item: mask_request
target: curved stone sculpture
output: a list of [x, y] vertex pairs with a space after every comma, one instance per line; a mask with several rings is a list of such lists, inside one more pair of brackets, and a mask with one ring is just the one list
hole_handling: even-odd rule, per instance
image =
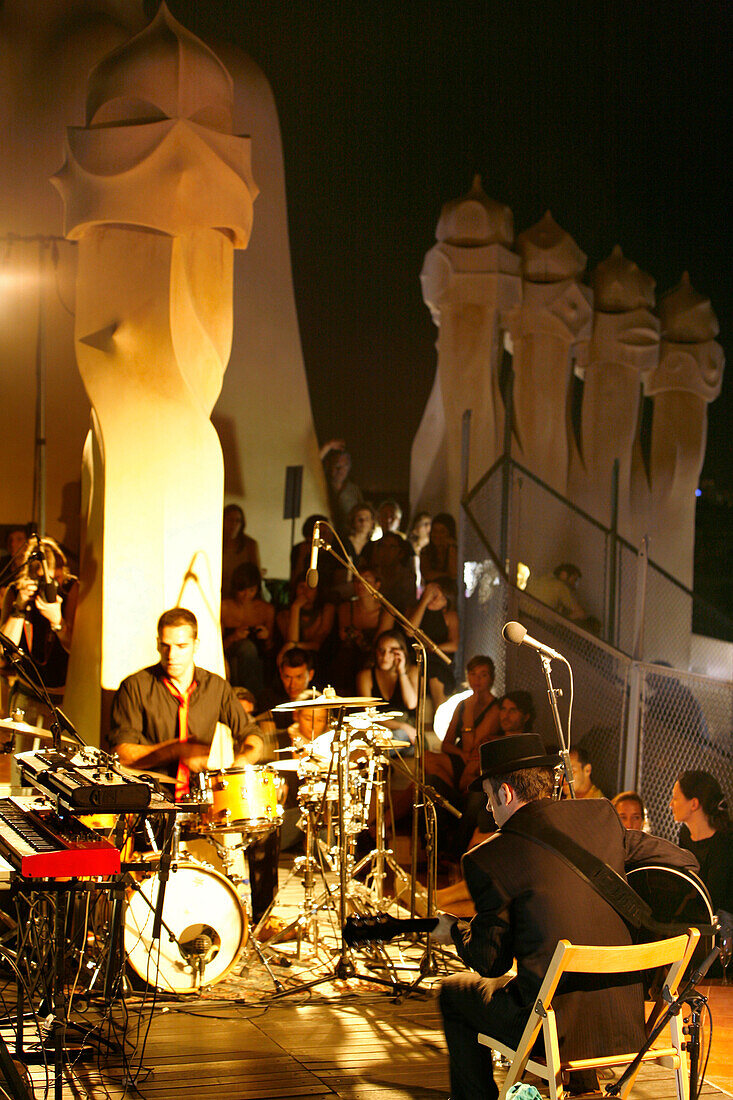
[[477, 175], [468, 196], [444, 206], [437, 228], [437, 243], [426, 256], [421, 276], [423, 297], [438, 328], [438, 365], [434, 389], [413, 445], [411, 476], [411, 500], [413, 508], [448, 509], [455, 512], [461, 493], [461, 424], [464, 411], [471, 410], [469, 479], [476, 480], [492, 463], [501, 447], [503, 432], [503, 405], [498, 385], [498, 359], [501, 347], [500, 316], [520, 301], [519, 259], [512, 251], [513, 221], [510, 209], [486, 197]]
[[177, 23], [163, 5], [150, 26], [99, 64], [90, 77], [86, 127], [69, 129], [66, 163], [54, 180], [64, 200], [67, 235], [79, 242], [75, 336], [78, 364], [93, 411], [91, 438], [86, 449], [87, 533], [82, 569], [82, 590], [66, 702], [77, 721], [83, 711], [89, 725], [99, 713], [88, 678], [89, 659], [101, 652], [101, 686], [112, 690], [124, 675], [148, 662], [156, 618], [163, 608], [182, 603], [196, 612], [200, 625], [199, 663], [216, 670], [223, 666], [218, 616], [224, 466], [219, 442], [209, 417], [221, 387], [231, 345], [233, 249], [247, 246], [257, 190], [250, 170], [250, 139], [231, 134], [232, 83], [228, 73], [212, 51]]
[[538, 223], [517, 237], [517, 246], [522, 262], [523, 292], [521, 305], [507, 314], [505, 320], [514, 348], [514, 430], [519, 460], [560, 493], [567, 489], [570, 453], [567, 412], [574, 357], [580, 354], [579, 347], [590, 338], [592, 319], [592, 292], [578, 281], [585, 268], [586, 257], [567, 233], [559, 227], [548, 211]]
[[642, 394], [642, 378], [658, 363], [659, 319], [651, 312], [655, 305], [654, 280], [625, 257], [617, 244], [609, 257], [597, 266], [593, 275], [594, 306], [593, 329], [587, 352], [587, 362], [582, 371], [584, 382], [582, 406], [580, 452], [574, 456], [569, 484], [570, 497], [607, 526], [611, 523], [613, 469], [615, 460], [619, 462], [619, 492], [620, 526], [628, 530], [631, 507], [632, 465], [641, 463], [638, 441]]

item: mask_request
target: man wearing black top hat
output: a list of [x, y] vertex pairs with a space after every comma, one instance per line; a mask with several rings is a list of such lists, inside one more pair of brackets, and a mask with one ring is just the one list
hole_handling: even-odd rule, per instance
[[[493, 1078], [490, 1050], [476, 1041], [478, 1032], [487, 1032], [511, 1044], [519, 1041], [558, 941], [563, 938], [578, 944], [624, 945], [633, 943], [628, 926], [614, 908], [560, 856], [527, 836], [547, 825], [590, 852], [623, 876], [625, 867], [643, 862], [695, 869], [686, 852], [661, 839], [624, 827], [607, 800], [551, 800], [558, 755], [548, 755], [539, 736], [530, 732], [481, 745], [481, 775], [473, 787], [484, 790], [499, 831], [463, 856], [462, 870], [476, 908], [476, 916], [468, 922], [442, 914], [435, 937], [455, 944], [458, 954], [472, 971], [454, 975], [441, 982], [440, 1003], [450, 1060], [451, 1100], [491, 1100], [499, 1094]], [[621, 980], [613, 989], [561, 993], [554, 998], [562, 1055], [568, 1058], [592, 1057], [602, 1041], [604, 1053], [638, 1050], [644, 1041], [642, 986]], [[508, 981], [496, 981], [507, 974], [516, 958], [517, 975]], [[587, 1077], [574, 1083], [580, 1092], [589, 1089]]]

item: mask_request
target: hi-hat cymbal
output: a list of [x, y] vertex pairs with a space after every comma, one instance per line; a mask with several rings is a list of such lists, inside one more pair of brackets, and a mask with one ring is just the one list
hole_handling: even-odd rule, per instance
[[284, 703], [272, 708], [274, 712], [287, 711], [308, 708], [319, 708], [326, 707], [334, 709], [345, 708], [354, 708], [363, 709], [367, 707], [385, 704], [383, 699], [360, 697], [341, 697], [324, 693], [324, 694], [313, 698]]
[[[6, 718], [0, 720], [0, 728], [4, 729], [8, 729], [27, 736], [34, 737], [47, 741], [53, 741], [54, 737], [53, 731], [31, 725], [22, 721]], [[75, 739], [66, 734], [62, 733], [61, 740], [68, 743], [79, 744]]]

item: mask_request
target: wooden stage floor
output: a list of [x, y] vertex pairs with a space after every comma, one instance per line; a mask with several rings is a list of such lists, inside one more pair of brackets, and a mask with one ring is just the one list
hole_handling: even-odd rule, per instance
[[[291, 941], [282, 944], [271, 958], [272, 973], [284, 989], [277, 994], [271, 977], [248, 945], [233, 973], [200, 995], [155, 997], [132, 991], [114, 1007], [103, 1035], [119, 1040], [126, 1015], [126, 1067], [118, 1055], [77, 1063], [63, 1082], [63, 1100], [119, 1100], [136, 1096], [148, 1100], [249, 1100], [341, 1097], [355, 1100], [442, 1100], [449, 1096], [447, 1058], [435, 992], [439, 975], [425, 979], [413, 990], [396, 996], [393, 988], [374, 984], [374, 976], [410, 983], [417, 975], [423, 946], [405, 941], [388, 949], [388, 962], [382, 953], [353, 952], [357, 969], [367, 980], [333, 980], [333, 924], [322, 917], [318, 925], [322, 943], [318, 951], [306, 940], [297, 959]], [[713, 1060], [701, 1095], [708, 1100], [731, 1094], [731, 1071], [733, 986], [709, 986], [715, 1021]], [[633, 1095], [641, 1100], [675, 1100], [673, 1077], [670, 1072], [653, 1067], [641, 1071]], [[286, 921], [296, 916], [304, 894], [301, 879], [292, 874], [280, 890], [275, 911]], [[461, 967], [453, 951], [445, 951], [435, 961], [445, 972]], [[45, 1077], [42, 1067], [32, 1070], [37, 1098], [44, 1097]], [[308, 989], [301, 984], [325, 976], [330, 978]], [[288, 960], [285, 953], [292, 952], [291, 966], [277, 965]], [[329, 875], [329, 889], [337, 885]]]

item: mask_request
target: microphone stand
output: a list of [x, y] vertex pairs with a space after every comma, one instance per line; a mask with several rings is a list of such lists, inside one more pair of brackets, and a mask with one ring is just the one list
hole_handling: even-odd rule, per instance
[[[415, 773], [416, 783], [412, 820], [410, 914], [414, 918], [416, 910], [417, 853], [419, 834], [419, 817], [421, 809], [425, 811], [427, 861], [428, 865], [427, 882], [427, 916], [432, 916], [434, 910], [436, 846], [434, 815], [428, 812], [425, 802], [421, 801], [420, 794], [429, 799], [431, 789], [425, 786], [425, 718], [427, 649], [448, 665], [452, 661], [421, 629], [417, 627], [378, 590], [365, 579], [347, 553], [337, 533], [330, 523], [319, 521], [319, 534], [313, 536], [313, 547], [326, 551], [341, 565], [354, 575], [366, 589], [400, 624], [413, 641], [418, 671], [418, 702], [416, 712]], [[422, 974], [434, 973], [430, 932], [426, 936], [426, 948], [421, 969]], [[329, 529], [339, 543], [343, 556], [336, 551], [331, 544], [320, 537], [320, 530], [325, 527]]]
[[557, 703], [557, 696], [562, 694], [561, 689], [553, 688], [551, 672], [551, 659], [548, 655], [540, 653], [540, 657], [547, 686], [547, 692], [559, 747], [559, 752], [566, 782], [570, 791], [571, 799], [576, 799], [572, 767], [559, 713]]
[[681, 992], [673, 999], [666, 984], [661, 994], [667, 1002], [667, 1006], [639, 1052], [617, 1081], [604, 1089], [607, 1096], [618, 1096], [622, 1091], [626, 1083], [636, 1071], [647, 1053], [673, 1016], [678, 1016], [685, 1003], [691, 1008], [691, 1014], [686, 1028], [689, 1039], [686, 1045], [689, 1056], [689, 1096], [694, 1099], [698, 1094], [698, 1078], [700, 1043], [700, 1023], [701, 1013], [707, 1002], [707, 997], [694, 988], [705, 975], [719, 953], [718, 943], [700, 965], [690, 976]]
[[[53, 735], [53, 748], [61, 753], [61, 736], [63, 730], [71, 735], [81, 747], [87, 747], [71, 721], [54, 703], [44, 683], [40, 672], [30, 655], [26, 653], [0, 630], [0, 647], [13, 666], [20, 679], [34, 697], [48, 707], [52, 715], [51, 731]], [[29, 674], [27, 667], [32, 670], [33, 675]]]

